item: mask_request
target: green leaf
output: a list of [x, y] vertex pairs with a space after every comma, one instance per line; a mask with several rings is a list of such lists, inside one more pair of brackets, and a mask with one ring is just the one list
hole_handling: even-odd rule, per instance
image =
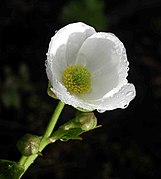
[[23, 174], [24, 170], [25, 169], [21, 166], [20, 166], [15, 162], [7, 160], [0, 160], [0, 179], [19, 179], [22, 174]]

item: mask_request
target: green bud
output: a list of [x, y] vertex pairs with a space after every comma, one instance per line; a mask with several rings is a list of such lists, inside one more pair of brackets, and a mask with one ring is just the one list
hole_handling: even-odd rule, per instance
[[17, 143], [17, 147], [18, 149], [22, 154], [22, 155], [27, 156], [34, 155], [32, 154], [37, 154], [41, 153], [39, 151], [39, 147], [41, 139], [41, 137], [35, 135], [29, 134], [24, 135]]
[[76, 116], [76, 120], [79, 124], [80, 122], [80, 128], [85, 131], [91, 130], [95, 128], [96, 128], [97, 124], [97, 119], [94, 114], [93, 112], [87, 112], [85, 113], [78, 113]]

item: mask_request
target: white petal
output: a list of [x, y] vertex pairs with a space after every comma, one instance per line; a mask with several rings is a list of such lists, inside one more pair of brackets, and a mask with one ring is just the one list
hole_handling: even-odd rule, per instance
[[[91, 70], [92, 74], [92, 88], [91, 93], [84, 95], [82, 95], [83, 98], [87, 100], [95, 100], [100, 98], [109, 93], [109, 95], [113, 94], [114, 93], [120, 89], [122, 85], [123, 85], [128, 81], [126, 80], [128, 68], [128, 63], [125, 49], [121, 41], [114, 35], [110, 33], [96, 33], [91, 36], [85, 40], [78, 53], [76, 64], [82, 64], [84, 65]], [[113, 92], [109, 91], [113, 90]]]
[[136, 96], [136, 93], [135, 88], [133, 84], [128, 83], [125, 85], [116, 93], [114, 95], [104, 99], [103, 98], [101, 102], [100, 100], [100, 104], [97, 107], [98, 112], [103, 112], [107, 110], [112, 110], [118, 108], [126, 108], [129, 104], [132, 99]]
[[[71, 65], [73, 64], [76, 58], [76, 56], [82, 44], [85, 40], [87, 38], [93, 34], [96, 33], [93, 27], [92, 27], [80, 22], [76, 23], [70, 24], [61, 29], [53, 36], [49, 45], [49, 47], [47, 55], [47, 66], [51, 66], [49, 68], [51, 69], [50, 72], [53, 72], [58, 80], [60, 81], [61, 80], [61, 76], [66, 67], [66, 66]], [[50, 70], [47, 70], [47, 74], [48, 72]]]
[[[51, 54], [55, 55], [58, 48], [63, 45], [65, 44], [66, 46], [70, 44], [67, 43], [74, 43], [72, 42], [78, 43], [78, 45], [84, 42], [84, 40], [93, 34], [96, 33], [94, 28], [81, 22], [77, 22], [79, 23], [73, 23], [66, 26], [62, 28], [53, 36], [49, 45], [48, 53]], [[70, 50], [72, 51], [72, 49], [67, 49]], [[66, 52], [69, 53], [73, 53], [71, 52]]]
[[79, 108], [77, 107], [87, 110], [91, 111], [96, 109], [95, 108], [92, 104], [89, 104], [81, 99], [74, 95], [72, 95], [68, 92], [67, 91], [67, 90], [61, 83], [56, 80], [52, 82], [54, 83], [53, 88], [51, 88], [51, 89], [56, 96], [63, 102], [66, 104], [71, 105], [76, 108]]

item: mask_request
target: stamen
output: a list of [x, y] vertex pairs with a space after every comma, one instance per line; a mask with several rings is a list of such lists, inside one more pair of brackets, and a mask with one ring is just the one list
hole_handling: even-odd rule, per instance
[[90, 91], [91, 87], [91, 74], [89, 70], [84, 66], [80, 65], [76, 65], [74, 66], [68, 66], [65, 70], [63, 76], [63, 82], [68, 91], [72, 93], [79, 94], [85, 93]]

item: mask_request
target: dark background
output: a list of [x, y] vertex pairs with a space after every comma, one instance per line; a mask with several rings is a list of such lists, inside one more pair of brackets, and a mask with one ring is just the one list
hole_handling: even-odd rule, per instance
[[[43, 152], [43, 156], [38, 158], [23, 177], [25, 179], [39, 179], [43, 178], [54, 179], [132, 179], [144, 178], [149, 179], [161, 179], [161, 161], [161, 107], [160, 103], [161, 97], [161, 0], [126, 0], [122, 1], [116, 0], [91, 0], [69, 1], [61, 0], [57, 1], [51, 0], [4, 0], [0, 2], [0, 158], [18, 161], [21, 155], [16, 147], [16, 141], [26, 133], [29, 133], [41, 135], [43, 132], [58, 101], [49, 97], [46, 92], [48, 80], [46, 76], [45, 67], [46, 54], [50, 39], [55, 33], [55, 31], [72, 22], [81, 21], [93, 26], [98, 31], [112, 32], [125, 44], [130, 65], [128, 80], [136, 86], [137, 96], [125, 110], [118, 109], [100, 114], [95, 112], [99, 123], [102, 127], [90, 132], [83, 134], [84, 141], [78, 141], [58, 142], [46, 148]], [[70, 106], [66, 106], [59, 120], [58, 125], [73, 117], [76, 111]]]

